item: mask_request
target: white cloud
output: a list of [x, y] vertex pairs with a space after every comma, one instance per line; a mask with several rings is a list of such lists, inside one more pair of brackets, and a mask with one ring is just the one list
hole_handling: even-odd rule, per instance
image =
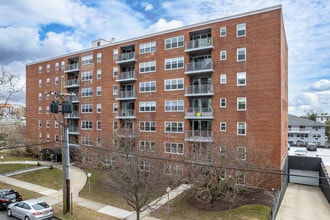
[[151, 3], [147, 2], [142, 2], [141, 4], [145, 11], [149, 11], [153, 9], [153, 5]]
[[[324, 79], [322, 79], [320, 80], [316, 82], [315, 82], [308, 87], [309, 90], [317, 91], [321, 91], [328, 90], [330, 91], [330, 80]], [[330, 100], [330, 97], [329, 98]]]
[[183, 22], [176, 20], [169, 21], [169, 22], [162, 18], [158, 20], [157, 23], [154, 24], [149, 27], [148, 30], [149, 33], [163, 31], [163, 30], [167, 30], [180, 27], [184, 25]]

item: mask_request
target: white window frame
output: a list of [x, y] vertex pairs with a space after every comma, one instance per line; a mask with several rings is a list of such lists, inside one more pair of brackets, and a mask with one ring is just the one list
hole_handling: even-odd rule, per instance
[[46, 114], [50, 114], [50, 106], [46, 106]]
[[90, 120], [82, 120], [81, 123], [81, 129], [84, 130], [92, 130], [93, 128], [93, 122]]
[[42, 74], [42, 68], [43, 70], [42, 66], [39, 66], [38, 69], [38, 73], [41, 74]]
[[167, 91], [184, 90], [184, 78], [178, 78], [176, 79], [168, 79], [164, 81], [164, 90]]
[[151, 163], [146, 161], [140, 161], [139, 163], [139, 167], [140, 171], [150, 172], [151, 170]]
[[59, 78], [60, 77], [56, 76], [54, 82], [55, 85], [59, 85]]
[[179, 36], [165, 39], [164, 41], [165, 45], [164, 46], [165, 50], [173, 49], [177, 48], [184, 47], [184, 36], [182, 35], [183, 36]]
[[165, 133], [183, 133], [184, 131], [184, 122], [180, 121], [165, 121], [164, 124], [164, 129]]
[[118, 95], [118, 85], [113, 85], [113, 95]]
[[93, 113], [93, 104], [82, 104], [81, 107], [81, 113]]
[[139, 45], [139, 53], [142, 54], [151, 53], [156, 51], [156, 41], [151, 42], [145, 43]]
[[220, 37], [225, 37], [226, 35], [226, 27], [221, 27], [220, 30]]
[[184, 57], [175, 57], [177, 58], [173, 58], [165, 59], [164, 65], [164, 69], [167, 70], [183, 69], [184, 67]]
[[183, 112], [184, 110], [184, 100], [165, 100], [165, 107], [164, 111], [167, 112]]
[[247, 150], [246, 147], [237, 147], [237, 159], [245, 161], [246, 159], [247, 154]]
[[49, 73], [50, 71], [50, 64], [47, 64], [46, 67], [46, 72]]
[[144, 62], [139, 64], [139, 72], [140, 74], [149, 73], [156, 72], [156, 61], [151, 61], [147, 62]]
[[113, 77], [117, 77], [118, 75], [118, 67], [113, 67]]
[[156, 132], [156, 121], [140, 121], [139, 124], [139, 131], [142, 132]]
[[147, 101], [145, 102], [139, 102], [139, 112], [156, 112], [156, 101]]
[[42, 120], [38, 120], [38, 128], [41, 128], [42, 126]]
[[155, 92], [156, 90], [156, 81], [149, 81], [147, 82], [140, 82], [139, 85], [139, 91], [140, 93], [144, 93]]
[[51, 78], [47, 78], [46, 81], [46, 86], [50, 86], [50, 82], [51, 84], [50, 79]]
[[226, 127], [227, 129], [226, 122], [220, 122], [220, 131], [222, 132], [226, 132]]
[[117, 130], [118, 128], [118, 122], [117, 121], [113, 121], [113, 130]]
[[244, 136], [246, 136], [247, 132], [247, 126], [246, 122], [237, 122], [237, 135]]
[[246, 179], [246, 173], [244, 172], [238, 172], [236, 175], [236, 184], [239, 185], [245, 185]]
[[86, 81], [94, 79], [93, 78], [93, 72], [91, 71], [87, 72], [82, 72], [81, 75], [81, 81]]
[[91, 54], [92, 55], [83, 56], [81, 59], [81, 65], [86, 65], [94, 63], [93, 62], [93, 55]]
[[118, 49], [114, 49], [113, 52], [113, 59], [117, 60], [118, 58]]
[[184, 144], [182, 143], [169, 142], [165, 142], [164, 145], [164, 152], [168, 154], [172, 154], [183, 155], [184, 153]]
[[103, 104], [99, 103], [97, 105], [97, 113], [101, 113], [102, 111], [102, 105]]
[[98, 53], [97, 54], [97, 63], [103, 62], [102, 61], [102, 53], [100, 52]]
[[46, 120], [46, 128], [50, 128], [50, 120]]
[[139, 150], [142, 151], [155, 152], [156, 150], [156, 142], [154, 141], [139, 140]]
[[61, 70], [65, 70], [65, 61], [61, 61]]
[[38, 95], [38, 100], [41, 101], [42, 99], [42, 93], [40, 91]]
[[220, 108], [226, 108], [226, 104], [227, 106], [226, 102], [226, 98], [220, 98]]
[[97, 122], [97, 130], [102, 130], [102, 123], [99, 119]]
[[93, 88], [91, 87], [87, 88], [82, 88], [81, 92], [82, 90], [81, 97], [92, 97], [93, 95]]
[[59, 63], [57, 61], [55, 64], [55, 71], [58, 71], [59, 69]]
[[42, 79], [39, 79], [38, 84], [39, 88], [43, 87], [42, 86]]
[[[237, 75], [237, 86], [246, 86], [246, 72], [238, 72]], [[243, 81], [244, 79], [244, 83], [241, 83], [241, 81]]]
[[222, 50], [221, 52], [220, 50], [220, 60], [222, 61], [226, 60], [227, 56], [226, 54], [226, 50]]
[[[247, 107], [247, 98], [245, 97], [237, 97], [237, 110], [240, 111], [246, 111]], [[240, 108], [242, 107], [241, 103], [244, 104], [244, 108]]]
[[97, 79], [101, 79], [102, 77], [102, 71], [103, 70], [99, 69], [97, 71]]
[[236, 27], [236, 36], [239, 37], [245, 37], [246, 35], [246, 23], [240, 23], [242, 24], [237, 24]]
[[96, 89], [96, 94], [97, 96], [101, 96], [102, 94], [102, 87], [101, 86], [97, 86]]
[[226, 74], [221, 74], [220, 77], [220, 84], [226, 84], [227, 83], [227, 79]]
[[38, 113], [41, 114], [42, 114], [42, 107], [40, 105], [38, 108]]
[[[246, 48], [237, 48], [237, 62], [242, 62], [246, 61]], [[241, 59], [240, 56], [243, 56], [244, 53], [244, 59]]]
[[113, 113], [117, 113], [118, 111], [118, 103], [113, 103]]

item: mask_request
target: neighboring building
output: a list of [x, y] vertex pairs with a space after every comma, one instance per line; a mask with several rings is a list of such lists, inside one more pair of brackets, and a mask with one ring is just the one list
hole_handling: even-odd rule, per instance
[[[114, 132], [120, 131], [122, 135], [140, 132], [135, 146], [139, 149], [156, 151], [168, 157], [173, 156], [182, 157], [194, 152], [197, 146], [203, 153], [210, 144], [220, 151], [219, 139], [237, 141], [237, 152], [244, 153], [244, 160], [256, 152], [262, 152], [274, 170], [281, 171], [286, 164], [288, 133], [288, 60], [287, 47], [281, 5], [251, 12], [209, 21], [118, 42], [96, 41], [92, 42], [92, 48], [27, 64], [26, 69], [27, 132], [26, 139], [29, 144], [39, 144], [43, 148], [60, 145], [61, 135], [61, 126], [50, 113], [50, 103], [56, 98], [44, 92], [49, 91], [60, 91], [79, 95], [67, 97], [73, 106], [73, 113], [64, 115], [70, 119], [69, 134], [69, 145], [81, 148], [96, 146], [106, 147], [110, 143], [106, 141]], [[280, 188], [281, 179], [280, 175], [269, 184], [273, 188]], [[61, 121], [61, 114], [55, 117]]]
[[289, 143], [291, 143], [299, 146], [300, 145], [306, 145], [309, 143], [316, 143], [317, 146], [325, 146], [326, 137], [325, 136], [325, 125], [322, 123], [289, 114], [289, 122], [288, 139]]
[[323, 123], [330, 122], [330, 115], [327, 113], [323, 113], [321, 114], [316, 116], [316, 121], [319, 122]]

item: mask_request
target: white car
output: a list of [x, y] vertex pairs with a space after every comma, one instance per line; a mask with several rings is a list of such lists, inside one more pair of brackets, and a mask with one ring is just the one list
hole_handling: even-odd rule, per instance
[[28, 200], [22, 201], [19, 202], [10, 204], [7, 209], [7, 213], [9, 217], [12, 216], [19, 218], [19, 219], [30, 220], [49, 219], [54, 216], [54, 212], [52, 207], [50, 206], [45, 202], [38, 199], [32, 199]]
[[295, 155], [300, 156], [306, 156], [307, 154], [307, 150], [304, 148], [299, 148], [295, 150], [294, 153]]

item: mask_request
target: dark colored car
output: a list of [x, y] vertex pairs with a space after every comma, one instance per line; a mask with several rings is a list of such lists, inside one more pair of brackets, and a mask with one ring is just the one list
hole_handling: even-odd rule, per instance
[[1, 190], [0, 191], [0, 209], [6, 209], [10, 203], [16, 202], [18, 201], [22, 201], [22, 196], [16, 191], [12, 189], [3, 189]]
[[308, 151], [317, 151], [317, 147], [315, 143], [308, 143], [307, 147], [306, 145]]

